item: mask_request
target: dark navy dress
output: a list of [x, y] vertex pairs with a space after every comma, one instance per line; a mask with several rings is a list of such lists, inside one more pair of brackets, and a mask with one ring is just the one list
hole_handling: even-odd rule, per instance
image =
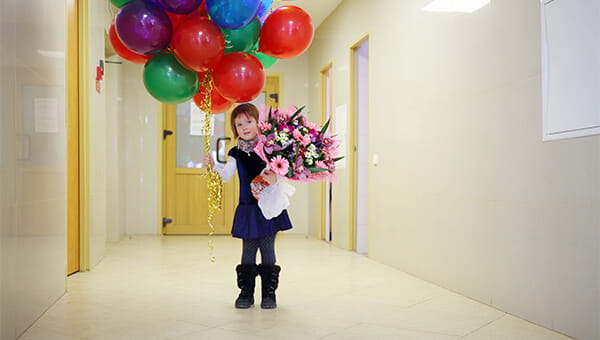
[[252, 180], [264, 169], [266, 164], [253, 152], [247, 153], [240, 150], [237, 146], [230, 149], [228, 155], [236, 159], [236, 164], [240, 184], [239, 204], [235, 212], [232, 230], [232, 236], [237, 238], [246, 239], [258, 238], [273, 235], [279, 231], [291, 229], [292, 225], [286, 209], [278, 216], [268, 220], [263, 215], [258, 205], [257, 201], [252, 194], [250, 186]]

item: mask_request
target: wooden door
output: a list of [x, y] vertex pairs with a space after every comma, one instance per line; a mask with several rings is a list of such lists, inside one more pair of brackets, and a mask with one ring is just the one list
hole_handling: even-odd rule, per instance
[[[163, 116], [164, 125], [163, 158], [164, 185], [163, 190], [163, 234], [209, 234], [211, 230], [208, 224], [207, 184], [203, 174], [207, 171], [202, 163], [204, 143], [204, 136], [198, 134], [197, 118], [202, 114], [195, 106], [194, 102], [190, 101], [183, 104], [173, 105], [164, 105]], [[229, 234], [231, 229], [234, 207], [234, 189], [238, 180], [234, 179], [223, 185], [223, 209], [215, 214], [212, 222], [216, 234]], [[227, 151], [232, 145], [232, 138], [228, 122], [224, 113], [214, 115], [213, 132], [211, 139], [211, 152], [219, 155], [218, 160], [224, 162]]]

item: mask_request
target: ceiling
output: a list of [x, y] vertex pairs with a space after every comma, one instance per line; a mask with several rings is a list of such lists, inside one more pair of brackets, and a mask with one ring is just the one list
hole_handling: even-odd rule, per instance
[[305, 11], [311, 16], [313, 23], [315, 29], [328, 17], [343, 0], [274, 0], [273, 3], [272, 8], [277, 8], [281, 6], [290, 5], [297, 6], [301, 8]]

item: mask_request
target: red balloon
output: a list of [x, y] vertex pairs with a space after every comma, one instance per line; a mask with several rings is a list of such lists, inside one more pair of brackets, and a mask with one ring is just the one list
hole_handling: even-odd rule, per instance
[[185, 20], [189, 17], [203, 17], [208, 18], [208, 14], [206, 8], [204, 0], [201, 5], [195, 10], [192, 12], [188, 14], [179, 14], [173, 13], [169, 11], [165, 11], [171, 21], [173, 30], [174, 32], [179, 25], [179, 24]]
[[280, 59], [285, 59], [292, 58], [301, 54], [309, 47], [314, 35], [314, 30], [311, 18], [305, 11], [298, 7], [294, 6], [282, 6], [271, 13], [266, 19], [261, 29], [259, 44], [260, 51], [265, 54]]
[[216, 88], [222, 96], [231, 101], [239, 103], [251, 101], [259, 95], [263, 88], [266, 80], [265, 72], [261, 63], [257, 58], [247, 53], [241, 52], [233, 52], [224, 56], [221, 61], [215, 68], [213, 72], [213, 81]]
[[114, 22], [109, 29], [109, 39], [112, 46], [115, 52], [121, 57], [133, 63], [140, 64], [145, 64], [153, 55], [144, 55], [138, 54], [132, 51], [125, 46], [118, 37], [115, 29]]
[[[211, 109], [212, 113], [221, 113], [227, 111], [234, 103], [221, 96], [217, 90], [213, 88], [211, 92]], [[200, 108], [202, 108], [202, 102], [204, 98], [206, 91], [204, 87], [201, 87], [199, 93], [193, 97], [195, 104]]]
[[198, 17], [190, 16], [178, 25], [174, 33], [171, 43], [173, 48], [173, 52], [180, 63], [188, 69], [198, 72], [206, 71], [214, 67], [220, 61], [224, 54], [224, 38], [220, 28], [209, 19]]
[[207, 18], [209, 17], [208, 12], [206, 6], [206, 1], [203, 1], [202, 3], [196, 10], [189, 14], [189, 15], [194, 16], [206, 17]]
[[164, 12], [168, 15], [172, 25], [173, 30], [174, 32], [179, 25], [179, 24], [185, 20], [189, 16], [186, 14], [177, 14], [167, 11]]

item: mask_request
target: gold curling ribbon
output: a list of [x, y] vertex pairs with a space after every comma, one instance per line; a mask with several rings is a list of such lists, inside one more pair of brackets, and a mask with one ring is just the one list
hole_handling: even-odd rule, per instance
[[[212, 223], [215, 213], [222, 209], [223, 199], [223, 185], [220, 175], [215, 171], [213, 169], [212, 162], [207, 165], [207, 171], [204, 176], [207, 178], [208, 194], [208, 216], [207, 221], [210, 228], [208, 244], [211, 262], [215, 262], [214, 247], [212, 236], [214, 235], [215, 229]], [[204, 137], [204, 153], [210, 154], [211, 148], [210, 142], [211, 132], [211, 118], [212, 114], [211, 105], [211, 94], [213, 87], [211, 72], [210, 71], [205, 74], [202, 84], [205, 92], [202, 101], [201, 109], [205, 114], [204, 125], [202, 129]]]

